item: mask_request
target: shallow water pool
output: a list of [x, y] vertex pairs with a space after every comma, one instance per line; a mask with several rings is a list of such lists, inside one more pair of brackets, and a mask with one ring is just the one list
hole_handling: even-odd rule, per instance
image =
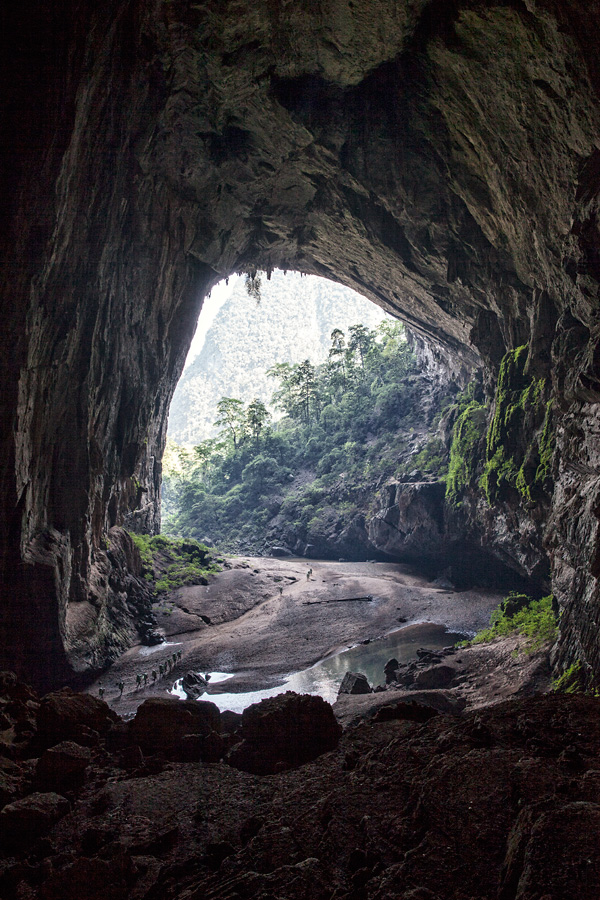
[[[213, 701], [220, 709], [241, 712], [250, 705], [263, 699], [281, 694], [288, 690], [321, 696], [330, 703], [335, 703], [341, 681], [347, 671], [364, 673], [373, 687], [385, 681], [383, 669], [388, 659], [395, 657], [401, 663], [416, 658], [417, 648], [441, 649], [467, 637], [464, 633], [450, 632], [444, 626], [427, 623], [422, 623], [397, 630], [380, 640], [358, 645], [326, 658], [311, 667], [288, 676], [283, 684], [262, 690], [239, 693], [212, 692], [211, 687], [200, 699]], [[235, 673], [211, 673], [211, 685], [224, 681]], [[186, 697], [179, 681], [174, 684], [171, 693], [182, 698]]]

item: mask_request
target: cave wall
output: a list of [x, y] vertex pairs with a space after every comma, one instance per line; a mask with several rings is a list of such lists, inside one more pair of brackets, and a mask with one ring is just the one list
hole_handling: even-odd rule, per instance
[[[48, 11], [41, 1], [7, 15], [2, 62], [5, 83], [13, 85], [2, 149], [2, 195], [8, 214], [2, 226], [2, 434], [0, 438], [0, 565], [2, 573], [2, 663], [49, 682], [107, 663], [128, 641], [122, 628], [109, 628], [117, 597], [106, 574], [108, 529], [131, 522], [152, 531], [159, 522], [158, 486], [168, 407], [204, 295], [216, 281], [236, 270], [291, 268], [340, 280], [407, 320], [461, 376], [482, 367], [490, 394], [504, 351], [529, 341], [538, 371], [551, 378], [557, 416], [554, 495], [544, 538], [563, 616], [557, 662], [562, 666], [577, 656], [600, 673], [598, 567], [598, 325], [600, 146], [599, 2], [432, 0], [349, 2], [191, 4], [182, 0], [132, 0], [102, 4], [63, 0]], [[506, 526], [514, 537], [531, 519], [524, 510]]]

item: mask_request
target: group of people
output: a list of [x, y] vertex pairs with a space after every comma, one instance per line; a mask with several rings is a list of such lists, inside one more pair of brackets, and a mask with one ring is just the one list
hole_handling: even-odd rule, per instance
[[[158, 678], [163, 677], [173, 670], [176, 665], [182, 658], [182, 651], [180, 650], [173, 653], [158, 665], [158, 670], [153, 668], [149, 676], [147, 672], [139, 673], [135, 676], [135, 689], [138, 690], [147, 685], [150, 677], [152, 678], [152, 683], [156, 682]], [[122, 679], [116, 682], [116, 687], [119, 692], [119, 697], [121, 697], [125, 688], [125, 683]], [[99, 698], [103, 699], [105, 692], [105, 688], [101, 685], [98, 690]]]

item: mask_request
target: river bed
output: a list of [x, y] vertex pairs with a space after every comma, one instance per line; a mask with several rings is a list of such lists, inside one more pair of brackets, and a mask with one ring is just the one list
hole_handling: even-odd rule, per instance
[[[429, 623], [420, 623], [395, 631], [380, 640], [363, 643], [326, 658], [304, 670], [288, 675], [283, 683], [267, 689], [234, 693], [223, 692], [218, 687], [237, 673], [204, 673], [210, 675], [209, 689], [199, 699], [212, 701], [222, 710], [231, 710], [239, 713], [252, 704], [289, 690], [302, 694], [319, 695], [328, 702], [333, 704], [337, 698], [339, 687], [346, 672], [359, 672], [365, 675], [373, 687], [385, 681], [383, 670], [387, 661], [394, 656], [400, 663], [415, 659], [418, 648], [439, 650], [467, 637], [464, 633], [451, 632], [443, 626]], [[178, 679], [170, 692], [174, 695], [186, 700], [186, 695], [182, 687], [182, 679]]]

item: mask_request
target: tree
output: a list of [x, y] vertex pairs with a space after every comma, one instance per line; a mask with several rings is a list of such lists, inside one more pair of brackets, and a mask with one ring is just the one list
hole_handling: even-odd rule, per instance
[[340, 385], [345, 392], [346, 386], [346, 344], [344, 332], [337, 328], [331, 332], [331, 347], [329, 351], [329, 369], [331, 382], [334, 387]]
[[302, 412], [302, 417], [306, 424], [310, 424], [312, 416], [316, 411], [317, 383], [315, 369], [310, 360], [306, 359], [296, 367], [296, 373], [295, 380], [299, 395]]
[[258, 443], [259, 437], [262, 430], [266, 423], [271, 417], [270, 413], [263, 402], [256, 397], [249, 405], [246, 412], [246, 419], [247, 425], [253, 436], [256, 444]]
[[361, 367], [364, 371], [366, 356], [373, 345], [375, 340], [375, 334], [362, 324], [358, 324], [349, 327], [350, 336], [348, 346], [353, 353], [358, 351]]
[[238, 448], [239, 444], [242, 440], [245, 433], [246, 417], [244, 411], [244, 404], [240, 399], [223, 397], [217, 404], [218, 417], [214, 424], [217, 427], [222, 427], [231, 441], [234, 451]]
[[278, 390], [272, 395], [272, 403], [291, 418], [296, 418], [297, 414], [298, 398], [296, 389], [295, 374], [295, 367], [287, 363], [278, 363], [266, 371], [268, 376], [279, 380], [280, 386]]

